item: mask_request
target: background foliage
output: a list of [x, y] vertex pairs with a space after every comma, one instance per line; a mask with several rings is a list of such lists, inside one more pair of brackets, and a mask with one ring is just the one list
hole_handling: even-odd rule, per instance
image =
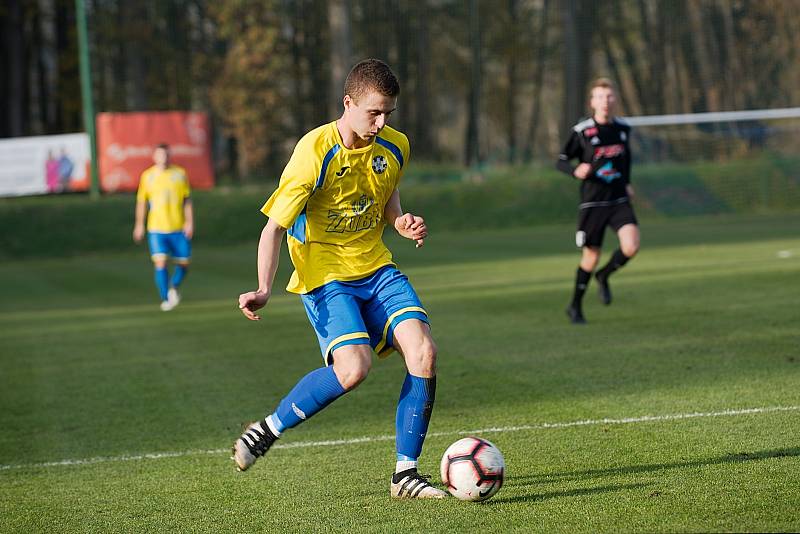
[[[86, 0], [89, 16], [94, 92], [98, 111], [188, 109], [209, 111], [216, 125], [215, 158], [218, 169], [241, 180], [276, 175], [299, 134], [339, 114], [342, 81], [350, 64], [369, 55], [389, 61], [401, 80], [403, 91], [393, 123], [412, 138], [415, 159], [475, 165], [553, 160], [568, 127], [585, 112], [585, 86], [592, 76], [607, 75], [619, 81], [623, 114], [634, 115], [786, 107], [800, 101], [800, 32], [800, 13], [794, 0], [607, 0], [601, 3], [590, 0], [387, 0], [215, 0]], [[9, 0], [0, 7], [0, 25], [3, 29], [0, 88], [0, 137], [80, 131], [81, 124], [73, 0]]]

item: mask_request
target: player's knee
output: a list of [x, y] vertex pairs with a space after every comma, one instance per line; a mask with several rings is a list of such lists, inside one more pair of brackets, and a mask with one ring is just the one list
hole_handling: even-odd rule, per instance
[[427, 335], [415, 349], [406, 356], [407, 364], [413, 375], [429, 377], [436, 375], [436, 362], [438, 353], [438, 349], [434, 341]]
[[622, 252], [626, 257], [631, 258], [635, 256], [638, 252], [639, 248], [639, 242], [631, 242], [629, 243], [623, 243], [620, 248]]
[[334, 363], [334, 370], [338, 380], [344, 389], [350, 390], [356, 387], [365, 380], [368, 375], [371, 368], [371, 353], [367, 356], [360, 354], [352, 357], [336, 359]]
[[369, 366], [359, 366], [357, 367], [351, 367], [344, 369], [342, 373], [337, 373], [337, 377], [340, 383], [345, 390], [352, 390], [365, 380], [369, 372]]
[[580, 265], [581, 269], [588, 272], [593, 272], [597, 266], [599, 260], [600, 254], [599, 250], [592, 248], [586, 248], [583, 249]]

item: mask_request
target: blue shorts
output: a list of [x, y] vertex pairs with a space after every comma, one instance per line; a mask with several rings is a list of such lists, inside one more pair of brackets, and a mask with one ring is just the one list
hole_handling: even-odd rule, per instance
[[158, 259], [166, 257], [172, 257], [176, 262], [183, 263], [188, 263], [191, 256], [191, 242], [182, 232], [160, 233], [150, 232], [148, 235], [148, 242], [152, 259]]
[[388, 356], [395, 348], [393, 344], [393, 332], [399, 323], [407, 319], [418, 319], [428, 324], [427, 314], [406, 276], [393, 266], [385, 266], [372, 275], [358, 280], [342, 282], [338, 281], [330, 282], [301, 296], [309, 319], [316, 332], [323, 357], [327, 366], [332, 362], [332, 354], [335, 349], [349, 344], [369, 344], [381, 358]]

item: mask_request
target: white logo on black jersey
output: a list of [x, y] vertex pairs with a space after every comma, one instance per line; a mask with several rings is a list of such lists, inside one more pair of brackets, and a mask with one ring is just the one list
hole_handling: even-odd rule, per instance
[[626, 132], [622, 131], [621, 133], [620, 131], [620, 140], [624, 142], [627, 140], [627, 136]]
[[596, 136], [595, 136], [591, 138], [590, 142], [592, 145], [596, 145], [600, 143], [600, 139]]
[[387, 166], [387, 162], [385, 157], [381, 155], [373, 157], [372, 163], [372, 167], [376, 174], [381, 174], [386, 170]]

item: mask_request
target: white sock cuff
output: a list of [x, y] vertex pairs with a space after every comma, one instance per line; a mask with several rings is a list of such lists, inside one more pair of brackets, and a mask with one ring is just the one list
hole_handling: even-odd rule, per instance
[[406, 470], [413, 468], [417, 468], [419, 462], [415, 460], [406, 460], [404, 461], [397, 461], [396, 466], [395, 473], [399, 473]]
[[277, 417], [273, 414], [269, 415], [266, 419], [265, 417], [265, 422], [268, 427], [273, 434], [277, 437], [281, 436], [281, 432], [277, 430], [277, 427], [273, 420], [274, 417], [277, 421]]

